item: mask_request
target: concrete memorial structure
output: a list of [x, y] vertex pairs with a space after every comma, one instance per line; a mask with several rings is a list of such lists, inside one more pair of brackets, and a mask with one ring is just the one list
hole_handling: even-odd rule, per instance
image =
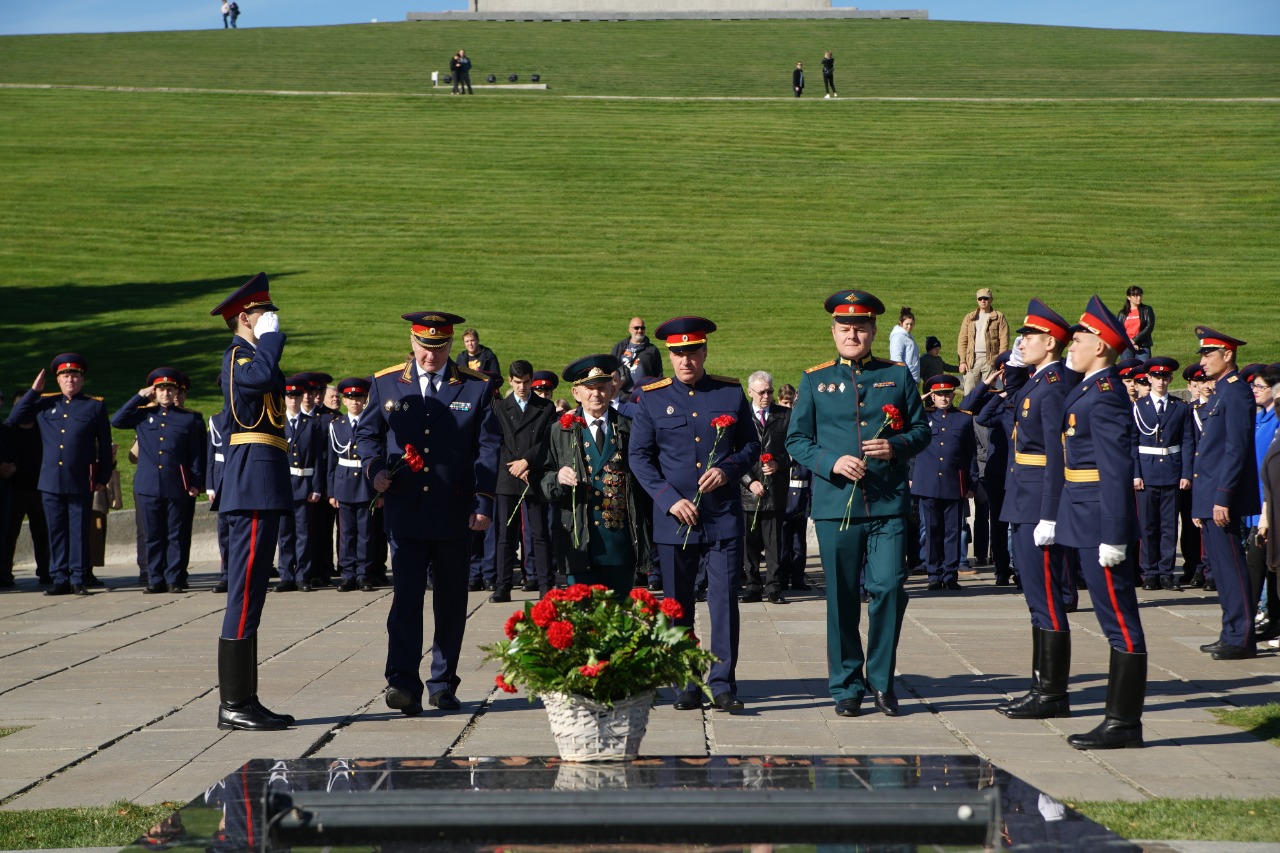
[[621, 20], [706, 19], [844, 18], [853, 19], [928, 19], [928, 11], [921, 9], [895, 10], [864, 10], [853, 7], [834, 7], [831, 0], [467, 0], [467, 10], [432, 13], [407, 12], [407, 20]]

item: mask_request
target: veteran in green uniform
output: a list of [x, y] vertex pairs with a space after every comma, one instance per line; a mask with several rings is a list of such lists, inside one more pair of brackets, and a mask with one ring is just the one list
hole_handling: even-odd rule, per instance
[[[829, 688], [840, 716], [857, 716], [865, 693], [871, 691], [877, 709], [890, 717], [899, 714], [893, 682], [900, 628], [907, 604], [905, 552], [909, 492], [910, 460], [930, 443], [930, 427], [911, 374], [905, 366], [870, 355], [876, 332], [876, 317], [886, 310], [878, 298], [861, 290], [845, 290], [832, 295], [825, 302], [838, 357], [808, 369], [799, 385], [785, 446], [793, 459], [814, 472], [812, 509], [826, 581]], [[869, 618], [866, 656], [859, 635], [861, 608], [859, 586], [865, 572]]]
[[631, 421], [610, 405], [614, 388], [613, 375], [620, 363], [611, 355], [600, 354], [582, 358], [567, 366], [562, 377], [572, 383], [573, 393], [580, 406], [550, 424], [540, 463], [539, 489], [556, 510], [553, 524], [554, 552], [570, 583], [605, 584], [624, 600], [632, 589], [637, 561], [646, 566], [649, 561], [645, 520], [636, 510], [634, 496], [637, 486], [628, 468]]

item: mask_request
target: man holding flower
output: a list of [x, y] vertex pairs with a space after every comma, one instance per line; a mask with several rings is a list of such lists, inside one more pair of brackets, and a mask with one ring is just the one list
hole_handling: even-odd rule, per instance
[[[790, 421], [786, 446], [792, 458], [814, 472], [812, 509], [827, 583], [827, 618], [829, 685], [839, 716], [858, 716], [864, 694], [871, 689], [877, 709], [892, 717], [899, 713], [893, 686], [897, 644], [907, 603], [905, 558], [910, 460], [930, 443], [930, 428], [912, 376], [905, 366], [871, 356], [871, 347], [876, 335], [876, 317], [884, 312], [883, 302], [868, 292], [847, 289], [831, 295], [825, 302], [838, 357], [808, 369], [802, 378]], [[865, 657], [859, 633], [861, 607], [859, 587], [864, 575], [869, 601], [868, 642]]]

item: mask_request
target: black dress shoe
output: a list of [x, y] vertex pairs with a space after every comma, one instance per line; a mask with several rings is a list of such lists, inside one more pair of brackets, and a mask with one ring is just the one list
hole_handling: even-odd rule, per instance
[[143, 594], [159, 594], [166, 593], [168, 589], [167, 585], [163, 582], [161, 583], [149, 585], [143, 589]]
[[927, 587], [926, 587], [928, 591], [939, 591], [945, 588], [943, 583], [939, 581], [933, 581], [928, 583]]
[[1205, 585], [1206, 581], [1202, 570], [1196, 570], [1193, 574], [1190, 581], [1190, 585], [1196, 588], [1200, 588]]
[[1216, 591], [1216, 583], [1214, 579], [1209, 578], [1204, 581], [1203, 587], [1205, 591]]
[[1011, 586], [1013, 583], [1012, 578], [1008, 577], [997, 577], [995, 583], [996, 586]]
[[702, 708], [703, 699], [701, 691], [695, 690], [687, 690], [679, 693], [674, 703], [675, 710], [696, 710]]
[[713, 697], [713, 705], [717, 710], [730, 713], [743, 710], [745, 706], [743, 702], [731, 691], [725, 691]]
[[91, 573], [85, 576], [83, 585], [87, 587], [96, 587], [98, 588], [105, 587], [105, 583], [92, 574]]
[[1212, 653], [1221, 650], [1226, 644], [1220, 639], [1210, 643], [1201, 645], [1199, 648], [1201, 652], [1208, 653]]
[[83, 585], [76, 585], [72, 587], [72, 593], [77, 596], [88, 596], [93, 594]]
[[698, 589], [695, 594], [695, 600], [698, 602], [707, 602], [707, 591], [704, 589]]
[[766, 600], [770, 603], [777, 604], [785, 603], [785, 598], [778, 592], [771, 592], [766, 596]]
[[481, 591], [485, 588], [482, 580], [471, 580], [468, 584], [468, 591], [475, 592]]
[[894, 717], [899, 716], [899, 710], [898, 701], [892, 691], [882, 692], [878, 690], [873, 690], [873, 699], [876, 709], [887, 716]]
[[763, 597], [761, 591], [750, 591], [744, 592], [739, 599], [741, 603], [757, 603], [762, 601]]
[[59, 596], [72, 594], [72, 586], [68, 583], [64, 583], [62, 584], [56, 584], [43, 592], [44, 595], [49, 596]]
[[367, 581], [368, 580], [359, 582], [359, 589], [364, 592], [376, 592], [377, 587], [373, 584]]
[[1232, 644], [1222, 643], [1219, 648], [1212, 651], [1210, 656], [1215, 660], [1234, 660], [1247, 659], [1256, 657], [1256, 651], [1255, 649], [1236, 646]]
[[313, 583], [310, 581], [303, 581], [298, 587], [299, 591], [308, 592], [313, 591], [314, 587]]
[[539, 589], [536, 579], [525, 580], [522, 586], [522, 590], [526, 592], [537, 592]]
[[281, 581], [275, 586], [273, 591], [278, 593], [298, 591], [298, 585], [291, 581]]
[[962, 588], [961, 584], [955, 580], [944, 583], [945, 588], [950, 591], [960, 591]]
[[1149, 579], [1144, 579], [1142, 583], [1142, 590], [1147, 591], [1157, 590], [1160, 588], [1158, 580], [1154, 578]]
[[168, 591], [171, 593], [185, 593], [188, 589], [187, 585], [180, 583], [168, 584]]
[[511, 601], [511, 593], [509, 589], [505, 588], [501, 588], [494, 591], [489, 598], [490, 601], [496, 603], [506, 603]]
[[487, 580], [483, 582], [483, 589], [487, 591], [495, 591], [495, 582]]
[[1280, 619], [1270, 619], [1255, 627], [1256, 640], [1260, 642], [1280, 638]]
[[866, 592], [862, 592], [860, 595], [860, 601], [863, 603], [869, 603], [870, 599], [870, 595]]
[[336, 591], [343, 593], [357, 590], [360, 586], [360, 584], [354, 577], [343, 580], [336, 588]]
[[1160, 585], [1161, 589], [1169, 591], [1181, 591], [1181, 587], [1172, 576], [1162, 576], [1160, 580]]
[[461, 709], [461, 704], [451, 690], [447, 689], [443, 689], [431, 694], [429, 698], [429, 704], [443, 711], [455, 711]]
[[837, 715], [845, 717], [859, 717], [862, 700], [861, 698], [854, 698], [839, 700], [836, 704], [835, 709]]
[[803, 580], [793, 581], [789, 588], [794, 591], [812, 591], [812, 586]]
[[419, 701], [408, 692], [393, 686], [387, 686], [384, 695], [384, 700], [389, 708], [399, 711], [406, 716], [417, 716], [422, 713], [423, 708]]
[[252, 699], [240, 702], [219, 704], [217, 728], [224, 730], [275, 731], [286, 729], [289, 724], [284, 717], [269, 714]]
[[214, 587], [212, 591], [215, 593], [226, 593], [229, 585], [225, 579], [220, 579]]

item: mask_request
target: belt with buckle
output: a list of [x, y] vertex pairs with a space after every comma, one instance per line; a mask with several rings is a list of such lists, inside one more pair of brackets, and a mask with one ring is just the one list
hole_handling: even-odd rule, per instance
[[1163, 456], [1180, 453], [1182, 448], [1180, 446], [1166, 447], [1158, 447], [1138, 446], [1139, 453], [1144, 455]]
[[294, 476], [304, 477], [308, 477], [313, 475], [316, 469], [312, 468], [306, 468], [290, 467], [290, 474]]
[[338, 465], [344, 467], [361, 468], [361, 461], [357, 459], [339, 458], [337, 461]]

